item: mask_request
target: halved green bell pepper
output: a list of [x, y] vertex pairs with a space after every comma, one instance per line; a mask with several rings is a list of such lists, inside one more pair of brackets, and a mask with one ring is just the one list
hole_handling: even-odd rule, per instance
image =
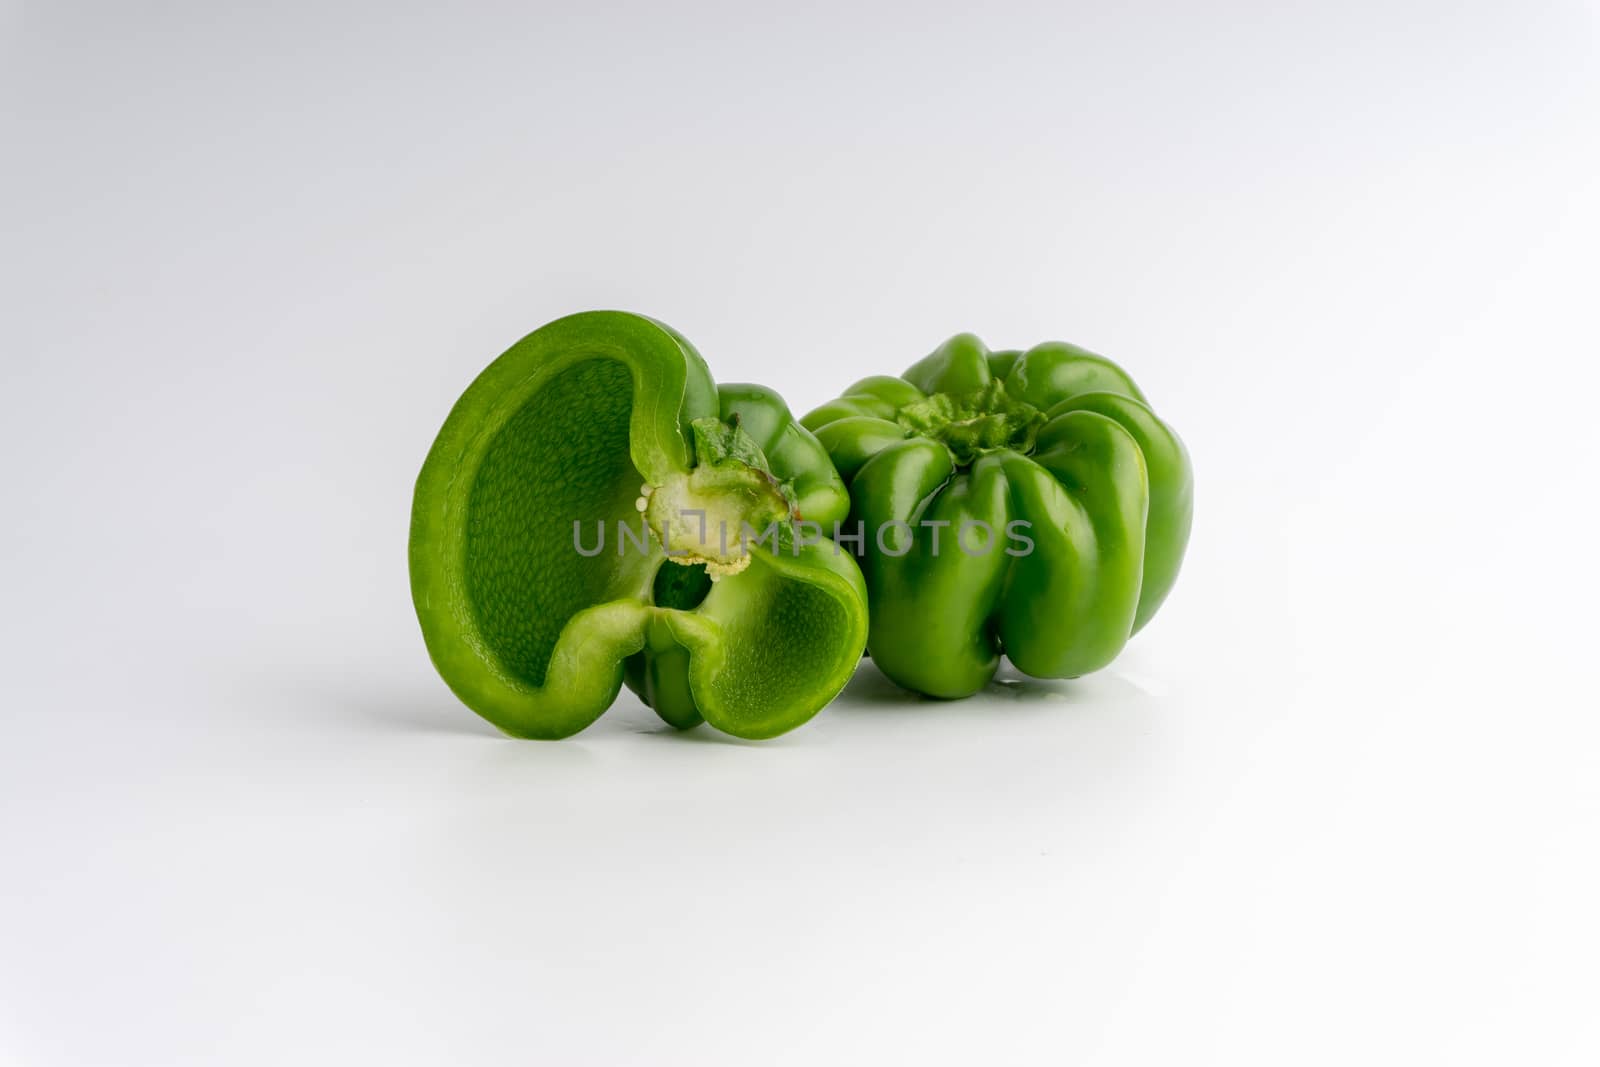
[[1025, 674], [1049, 678], [1075, 677], [1107, 665], [1159, 608], [1177, 577], [1193, 519], [1190, 457], [1176, 434], [1152, 412], [1128, 374], [1104, 358], [1070, 344], [1046, 343], [1025, 351], [990, 352], [975, 335], [958, 335], [898, 377], [866, 377], [801, 420], [819, 438], [850, 487], [853, 520], [864, 525], [859, 550], [871, 607], [868, 653], [889, 678], [907, 688], [938, 697], [968, 696], [992, 680], [1003, 653]]
[[414, 496], [409, 555], [413, 598], [429, 653], [442, 677], [463, 702], [510, 735], [537, 738], [566, 737], [588, 726], [613, 702], [624, 680], [668, 723], [684, 729], [703, 721], [745, 739], [771, 737], [805, 722], [843, 687], [861, 656], [868, 626], [863, 579], [853, 556], [795, 530], [800, 519], [828, 530], [848, 513], [848, 495], [818, 441], [794, 420], [777, 394], [756, 386], [715, 386], [699, 353], [677, 332], [648, 318], [617, 312], [588, 312], [553, 321], [516, 344], [477, 377], [451, 411], [421, 470]]

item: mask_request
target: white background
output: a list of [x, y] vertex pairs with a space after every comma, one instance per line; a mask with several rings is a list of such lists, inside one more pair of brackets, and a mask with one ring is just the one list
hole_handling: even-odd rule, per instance
[[[1596, 1063], [1600, 1058], [1600, 737], [1594, 679], [1600, 82], [1594, 6], [1508, 3], [695, 6], [75, 4], [0, 3], [4, 611], [0, 611], [0, 1062], [84, 1064]], [[721, 380], [770, 383], [803, 412], [863, 373], [898, 371], [955, 331], [974, 329], [998, 348], [1067, 338], [1121, 360], [1192, 448], [1199, 487], [1188, 565], [1166, 609], [1111, 669], [1073, 684], [1002, 681], [975, 699], [942, 705], [902, 696], [869, 666], [814, 723], [770, 744], [667, 731], [627, 692], [595, 728], [562, 744], [503, 740], [453, 699], [428, 664], [408, 599], [405, 548], [412, 479], [452, 401], [489, 359], [545, 320], [593, 306], [643, 310], [693, 338]]]

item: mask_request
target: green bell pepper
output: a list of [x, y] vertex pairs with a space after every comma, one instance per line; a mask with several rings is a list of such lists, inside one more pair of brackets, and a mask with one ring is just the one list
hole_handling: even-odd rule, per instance
[[661, 322], [619, 312], [590, 312], [559, 319], [523, 339], [485, 369], [454, 405], [423, 466], [415, 488], [409, 555], [413, 599], [429, 653], [443, 679], [464, 703], [508, 734], [536, 738], [563, 738], [587, 727], [613, 702], [624, 681], [669, 724], [684, 729], [703, 721], [740, 738], [769, 738], [805, 722], [840, 691], [861, 657], [868, 625], [863, 578], [852, 555], [806, 532], [805, 522], [829, 530], [849, 512], [848, 494], [818, 441], [794, 420], [777, 394], [754, 385], [716, 386], [698, 352]]
[[1155, 416], [1128, 375], [1109, 360], [1069, 344], [1044, 343], [1026, 351], [989, 351], [976, 336], [962, 333], [897, 377], [869, 376], [801, 419], [826, 448], [849, 487], [871, 608], [868, 654], [892, 681], [925, 694], [950, 698], [968, 696], [992, 680], [1003, 653], [1024, 674], [1048, 678], [1074, 677], [1104, 667], [1154, 614], [1177, 579], [1192, 519], [1192, 472], [1187, 452], [1176, 434]]

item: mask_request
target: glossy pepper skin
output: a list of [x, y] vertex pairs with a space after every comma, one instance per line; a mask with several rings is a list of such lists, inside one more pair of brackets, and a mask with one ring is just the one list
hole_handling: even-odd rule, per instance
[[[464, 703], [511, 736], [554, 739], [581, 731], [610, 707], [625, 680], [668, 724], [685, 729], [703, 721], [740, 738], [769, 738], [803, 723], [838, 693], [859, 661], [868, 628], [863, 578], [853, 557], [827, 541], [806, 545], [789, 521], [802, 516], [828, 530], [848, 513], [848, 496], [825, 452], [772, 391], [747, 385], [716, 386], [696, 349], [669, 327], [642, 316], [610, 311], [578, 314], [551, 323], [520, 341], [483, 371], [455, 404], [421, 469], [414, 496], [409, 555], [413, 600], [429, 652], [441, 676]], [[741, 539], [743, 522], [757, 535], [776, 522], [774, 540], [758, 546]], [[711, 524], [705, 537], [677, 511], [705, 511]]]
[[1153, 413], [1129, 376], [1109, 360], [1072, 345], [1046, 342], [1026, 351], [990, 351], [972, 334], [957, 335], [898, 377], [870, 376], [804, 417], [849, 485], [853, 519], [865, 524], [860, 552], [871, 608], [868, 653], [889, 678], [908, 689], [947, 699], [973, 694], [993, 678], [1003, 653], [1025, 674], [1046, 678], [1072, 678], [1105, 666], [1156, 612], [1177, 578], [1192, 519], [1192, 466], [1181, 440]]

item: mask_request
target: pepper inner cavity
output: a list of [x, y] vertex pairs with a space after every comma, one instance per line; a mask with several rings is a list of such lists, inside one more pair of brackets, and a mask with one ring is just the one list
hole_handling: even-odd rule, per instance
[[658, 607], [687, 611], [697, 607], [704, 601], [712, 586], [712, 580], [704, 564], [678, 565], [673, 561], [663, 561], [657, 570], [652, 587], [652, 602]]

